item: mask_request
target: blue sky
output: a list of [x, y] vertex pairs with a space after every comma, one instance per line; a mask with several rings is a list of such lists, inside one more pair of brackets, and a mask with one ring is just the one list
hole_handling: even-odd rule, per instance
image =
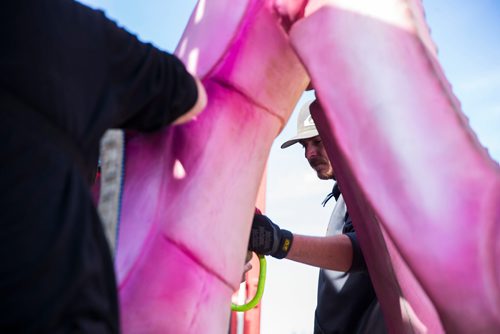
[[[451, 2], [446, 0], [425, 0], [424, 4], [433, 39], [437, 43], [441, 62], [456, 94], [462, 103], [464, 113], [469, 117], [471, 124], [481, 141], [490, 151], [491, 156], [500, 161], [500, 141], [497, 133], [500, 123], [500, 94], [497, 90], [500, 86], [500, 48], [499, 44], [500, 20], [500, 3], [496, 0], [480, 0], [474, 1], [460, 0]], [[196, 1], [190, 0], [145, 0], [140, 2], [128, 0], [83, 0], [82, 2], [104, 10], [108, 16], [112, 18], [145, 41], [150, 42], [167, 51], [173, 51], [178, 41]]]
[[[461, 102], [462, 108], [478, 138], [496, 161], [500, 160], [500, 0], [424, 0], [424, 5], [432, 37], [438, 47], [438, 56], [455, 93]], [[332, 187], [331, 182], [318, 180], [304, 159], [302, 150], [297, 146], [283, 151], [278, 146], [295, 132], [295, 111], [288, 124], [273, 144], [268, 167], [267, 214], [280, 225], [297, 233], [320, 235], [325, 233], [331, 207], [324, 208], [319, 204]], [[312, 332], [314, 307], [316, 295], [317, 269], [290, 262], [268, 259], [268, 281], [263, 300], [261, 334], [303, 334]], [[196, 1], [190, 0], [145, 0], [141, 1], [121, 0], [86, 0], [82, 2], [104, 10], [112, 18], [145, 41], [149, 41], [168, 52], [174, 50]]]

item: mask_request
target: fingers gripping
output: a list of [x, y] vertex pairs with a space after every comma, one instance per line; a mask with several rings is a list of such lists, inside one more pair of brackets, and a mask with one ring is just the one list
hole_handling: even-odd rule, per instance
[[257, 254], [270, 255], [280, 259], [286, 257], [291, 246], [293, 237], [292, 233], [286, 230], [280, 229], [278, 225], [274, 224], [266, 215], [255, 214], [253, 220], [249, 243], [249, 250], [256, 252]]

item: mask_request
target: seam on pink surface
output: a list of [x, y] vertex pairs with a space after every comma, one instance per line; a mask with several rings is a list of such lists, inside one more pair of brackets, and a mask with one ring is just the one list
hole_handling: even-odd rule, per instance
[[227, 82], [221, 78], [215, 77], [208, 79], [224, 88], [236, 93], [240, 95], [245, 99], [252, 105], [256, 106], [272, 116], [276, 117], [279, 121], [281, 128], [286, 124], [286, 119], [279, 114], [271, 110], [262, 104], [258, 101], [253, 99], [240, 90], [236, 87]]
[[237, 32], [228, 43], [218, 60], [201, 79], [202, 81], [209, 80], [227, 89], [234, 91], [242, 96], [252, 104], [257, 106], [278, 119], [280, 124], [280, 128], [283, 128], [286, 124], [286, 119], [280, 116], [279, 113], [274, 112], [242, 92], [239, 88], [234, 86], [222, 78], [217, 77], [217, 72], [226, 60], [230, 51], [234, 46], [234, 45], [241, 37], [251, 25], [248, 21], [248, 17], [255, 16], [255, 13], [259, 11], [264, 5], [262, 1], [249, 0], [245, 12], [245, 13], [240, 21], [236, 30]]
[[231, 289], [234, 290], [237, 289], [231, 285], [225, 278], [211, 268], [207, 266], [202, 262], [201, 262], [195, 254], [188, 248], [184, 245], [176, 242], [172, 239], [167, 236], [163, 235], [161, 236], [166, 242], [170, 243], [176, 247], [184, 254], [195, 263], [200, 267], [202, 268], [208, 273], [215, 277]]
[[[185, 245], [177, 243], [172, 239], [164, 235], [160, 235], [161, 239], [168, 243], [173, 245], [181, 252], [200, 267], [204, 269], [208, 273], [216, 278], [232, 290], [236, 290], [236, 287], [232, 286], [225, 278], [211, 268], [206, 266], [203, 262], [199, 261], [197, 256], [192, 252]], [[141, 251], [139, 256], [136, 257], [136, 262], [135, 260], [133, 265], [129, 268], [131, 268], [118, 286], [118, 291], [128, 284], [127, 283], [130, 278], [137, 269], [136, 264], [141, 262], [141, 259], [146, 256], [147, 250], [146, 252], [144, 246]], [[154, 235], [153, 231], [158, 229], [151, 229], [149, 235], [145, 240], [144, 244], [149, 245], [153, 243], [150, 242]]]
[[[151, 227], [146, 235], [138, 253], [139, 253], [134, 259], [132, 264], [128, 267], [129, 269], [121, 281], [122, 282], [117, 282], [118, 292], [125, 286], [126, 286], [128, 281], [133, 274], [137, 269], [137, 263], [140, 263], [142, 258], [144, 257], [147, 252], [146, 249], [148, 249], [152, 243], [155, 236], [155, 232], [159, 230], [158, 229], [156, 223], [151, 223]], [[116, 268], [116, 262], [115, 265]], [[117, 278], [118, 280], [118, 275]]]
[[226, 47], [219, 58], [201, 80], [210, 79], [214, 79], [214, 73], [216, 73], [219, 68], [225, 61], [230, 49], [232, 49], [234, 45], [235, 41], [237, 41], [245, 31], [244, 26], [248, 26], [247, 18], [252, 15], [247, 13], [257, 12], [257, 5], [263, 5], [259, 1], [251, 0], [247, 1], [247, 6], [237, 27], [235, 30], [237, 33], [232, 36], [231, 40], [227, 43]]

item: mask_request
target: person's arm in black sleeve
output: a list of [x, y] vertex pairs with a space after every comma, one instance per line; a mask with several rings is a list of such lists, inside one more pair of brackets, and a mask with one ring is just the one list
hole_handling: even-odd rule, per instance
[[207, 94], [203, 84], [198, 78], [195, 78], [196, 82], [198, 95], [195, 104], [184, 114], [178, 117], [172, 124], [176, 125], [178, 124], [182, 124], [189, 121], [195, 117], [204, 110], [207, 104]]
[[206, 94], [202, 84], [187, 71], [183, 63], [175, 56], [162, 51], [150, 44], [141, 42], [133, 35], [118, 26], [112, 21], [108, 21], [105, 25], [106, 41], [110, 86], [110, 97], [112, 101], [112, 115], [115, 126], [142, 131], [152, 131], [169, 124], [185, 122], [202, 110], [206, 103]]

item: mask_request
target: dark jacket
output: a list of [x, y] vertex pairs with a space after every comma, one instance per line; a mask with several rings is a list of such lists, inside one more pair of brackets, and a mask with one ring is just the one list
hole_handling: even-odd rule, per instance
[[198, 97], [195, 82], [178, 59], [138, 40], [106, 18], [102, 12], [90, 9], [76, 2], [65, 0], [4, 1], [0, 6], [0, 128], [0, 296], [0, 333], [117, 333], [119, 329], [117, 294], [112, 261], [97, 213], [92, 201], [89, 187], [96, 170], [100, 137], [109, 128], [123, 128], [141, 131], [152, 131], [170, 123], [193, 106]]

